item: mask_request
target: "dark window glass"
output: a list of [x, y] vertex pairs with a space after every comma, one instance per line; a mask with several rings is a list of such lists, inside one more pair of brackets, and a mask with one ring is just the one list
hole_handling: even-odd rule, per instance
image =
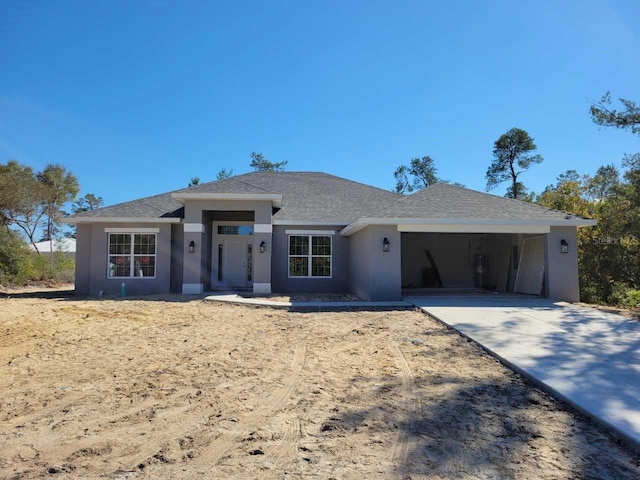
[[218, 234], [223, 235], [253, 235], [254, 231], [253, 226], [249, 225], [242, 225], [238, 226], [230, 225], [218, 225]]
[[308, 276], [308, 257], [290, 257], [289, 262], [289, 275], [293, 277], [294, 276]]

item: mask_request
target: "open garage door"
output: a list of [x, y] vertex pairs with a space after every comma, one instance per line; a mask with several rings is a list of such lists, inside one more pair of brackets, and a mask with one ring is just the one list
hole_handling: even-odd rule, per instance
[[528, 237], [523, 239], [522, 250], [514, 290], [517, 293], [540, 295], [542, 291], [544, 277], [545, 259], [544, 244], [545, 246], [544, 236], [537, 236], [535, 237]]
[[401, 251], [402, 267], [402, 287], [406, 290], [437, 289], [463, 290], [474, 289], [486, 289], [496, 291], [507, 291], [510, 272], [512, 249], [513, 245], [517, 245], [518, 237], [511, 234], [497, 234], [408, 232], [402, 234], [402, 247]]
[[540, 295], [542, 290], [545, 267], [545, 236], [537, 234], [499, 233], [470, 233], [402, 232], [401, 259], [402, 287], [406, 294], [448, 290], [456, 291], [479, 290], [503, 292], [516, 292]]

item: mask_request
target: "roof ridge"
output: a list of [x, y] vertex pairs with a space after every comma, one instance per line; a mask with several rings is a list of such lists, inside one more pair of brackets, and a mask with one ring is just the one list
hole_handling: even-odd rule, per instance
[[[410, 194], [411, 195], [406, 195], [398, 193], [400, 196], [397, 200], [388, 205], [383, 208], [376, 211], [376, 212], [381, 213], [404, 201], [408, 199], [413, 195], [425, 190], [426, 190], [436, 184], [430, 184], [432, 185], [430, 185]], [[435, 183], [439, 183], [441, 182], [437, 182]]]
[[[383, 192], [395, 195], [402, 195], [391, 190], [383, 189], [383, 188], [367, 184], [346, 178], [324, 172], [297, 172], [300, 173], [316, 173], [346, 181], [355, 184], [382, 191]], [[294, 171], [290, 173], [295, 173]]]
[[[276, 194], [276, 192], [271, 191], [259, 186], [246, 181], [237, 179], [238, 178], [231, 177], [230, 180], [233, 180], [244, 184], [249, 186], [254, 187], [268, 193]], [[249, 174], [244, 174], [241, 176], [247, 175]], [[257, 173], [255, 172], [249, 172], [252, 173]]]

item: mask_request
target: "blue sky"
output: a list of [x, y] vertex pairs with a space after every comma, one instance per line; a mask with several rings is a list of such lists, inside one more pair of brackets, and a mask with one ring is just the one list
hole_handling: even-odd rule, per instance
[[248, 171], [249, 153], [257, 150], [273, 161], [288, 160], [288, 170], [323, 171], [389, 189], [394, 188], [393, 169], [416, 155], [434, 157], [441, 176], [482, 191], [494, 141], [511, 127], [525, 128], [534, 138], [545, 161], [521, 178], [527, 186], [538, 192], [568, 168], [589, 174], [602, 164], [619, 161], [624, 153], [640, 152], [640, 138], [628, 132], [597, 128], [588, 115], [589, 104], [606, 92], [640, 101], [640, 1], [391, 1], [97, 2], [32, 2], [3, 0], [0, 5], [0, 162], [12, 159], [40, 168], [49, 163], [62, 163], [79, 178], [83, 193], [96, 193], [109, 204], [184, 187], [192, 176], [211, 181], [222, 166], [240, 173]]

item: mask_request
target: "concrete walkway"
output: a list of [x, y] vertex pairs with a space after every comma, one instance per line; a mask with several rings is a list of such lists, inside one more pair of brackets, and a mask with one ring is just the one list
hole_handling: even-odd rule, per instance
[[407, 299], [426, 312], [480, 344], [505, 363], [542, 386], [553, 395], [566, 401], [613, 430], [640, 452], [640, 321], [586, 307], [537, 298], [474, 296], [434, 296]]
[[335, 309], [356, 308], [363, 309], [370, 308], [374, 309], [385, 308], [413, 308], [413, 304], [405, 301], [374, 302], [360, 301], [321, 301], [301, 302], [297, 301], [291, 302], [274, 301], [267, 298], [253, 297], [255, 298], [246, 298], [236, 293], [222, 293], [206, 296], [205, 300], [209, 301], [238, 304], [242, 305], [263, 306], [272, 308], [293, 309], [307, 309], [328, 308]]

